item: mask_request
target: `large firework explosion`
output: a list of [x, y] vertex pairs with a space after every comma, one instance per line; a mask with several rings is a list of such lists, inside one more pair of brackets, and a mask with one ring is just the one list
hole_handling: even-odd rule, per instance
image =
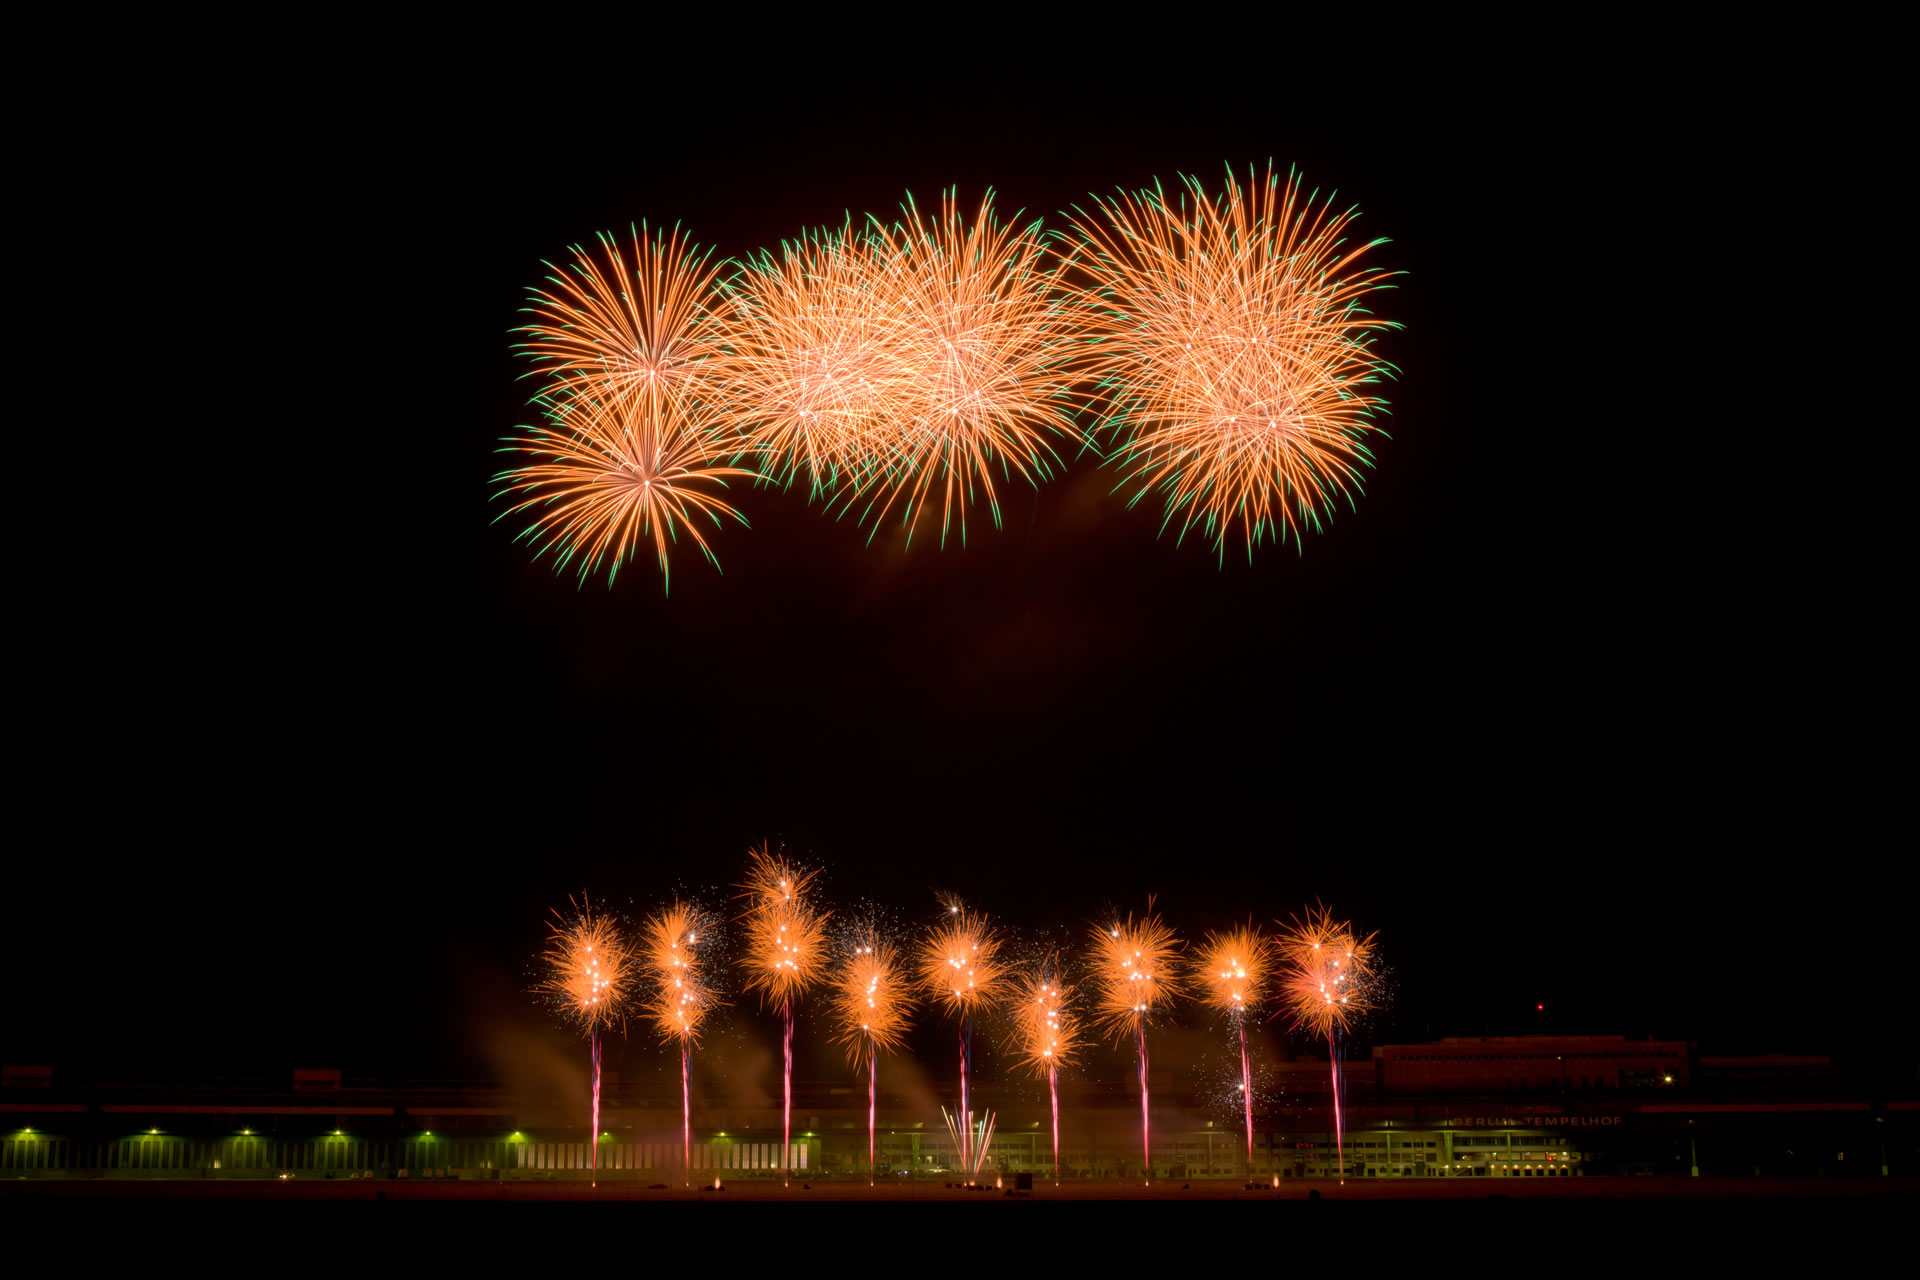
[[1371, 314], [1363, 304], [1395, 274], [1359, 262], [1381, 240], [1349, 241], [1354, 208], [1336, 209], [1270, 170], [1244, 187], [1229, 169], [1221, 196], [1209, 196], [1196, 178], [1171, 194], [1161, 188], [1094, 198], [1095, 213], [1076, 211], [1070, 238], [1106, 317], [1097, 336], [1099, 380], [1110, 407], [1103, 426], [1118, 439], [1114, 457], [1135, 502], [1156, 489], [1166, 502], [1163, 528], [1177, 524], [1180, 536], [1197, 529], [1223, 557], [1229, 528], [1238, 524], [1250, 553], [1265, 538], [1298, 540], [1340, 501], [1351, 506], [1373, 457], [1367, 442], [1387, 404], [1376, 387], [1395, 371], [1372, 347], [1378, 334], [1399, 326]]
[[817, 911], [805, 898], [818, 870], [803, 871], [765, 846], [749, 852], [749, 871], [739, 896], [749, 903], [742, 914], [746, 933], [746, 985], [760, 994], [763, 1005], [779, 1009], [783, 1024], [783, 1178], [790, 1170], [794, 1008], [807, 989], [824, 976], [827, 960], [827, 913]]
[[511, 514], [535, 516], [518, 536], [581, 576], [617, 572], [649, 542], [666, 578], [669, 546], [685, 535], [711, 561], [706, 525], [741, 515], [719, 497], [730, 479], [764, 475], [786, 485], [804, 477], [809, 493], [879, 529], [896, 512], [909, 540], [937, 499], [941, 545], [982, 504], [1001, 523], [999, 480], [1039, 484], [1061, 466], [1057, 444], [1093, 444], [1078, 419], [1096, 397], [1130, 505], [1157, 491], [1180, 538], [1196, 530], [1224, 557], [1230, 527], [1239, 526], [1248, 551], [1268, 538], [1296, 542], [1360, 493], [1387, 404], [1378, 387], [1396, 372], [1374, 343], [1396, 325], [1365, 306], [1396, 274], [1361, 261], [1384, 240], [1349, 237], [1356, 211], [1269, 169], [1263, 177], [1228, 172], [1217, 196], [1192, 177], [1175, 187], [1093, 197], [1051, 241], [1038, 222], [999, 221], [990, 190], [970, 217], [949, 190], [930, 216], [909, 197], [896, 221], [853, 219], [745, 257], [728, 277], [679, 233], [633, 229], [630, 246], [606, 234], [531, 290], [519, 351], [534, 362], [542, 422], [508, 438], [505, 450], [531, 459], [497, 474]]
[[1182, 979], [1176, 962], [1181, 947], [1171, 928], [1152, 913], [1150, 902], [1148, 917], [1095, 927], [1091, 960], [1099, 991], [1097, 1011], [1100, 1022], [1120, 1042], [1131, 1034], [1136, 1044], [1141, 1100], [1144, 1178], [1151, 1180], [1150, 1120], [1146, 1029], [1154, 1012], [1167, 1010], [1182, 993]]
[[549, 288], [533, 289], [523, 352], [533, 358], [544, 383], [533, 399], [545, 423], [521, 427], [499, 452], [527, 455], [529, 460], [495, 475], [512, 503], [496, 520], [528, 512], [533, 518], [517, 537], [537, 547], [536, 558], [551, 553], [557, 571], [576, 565], [580, 581], [605, 569], [610, 585], [624, 565], [650, 543], [667, 583], [669, 544], [685, 535], [717, 566], [703, 526], [742, 516], [717, 496], [729, 479], [753, 474], [730, 461], [742, 452], [743, 439], [716, 382], [716, 346], [726, 326], [713, 268], [676, 231], [670, 236], [634, 232], [634, 263], [612, 236], [601, 236], [599, 256], [577, 245], [568, 269], [553, 268]]
[[1193, 962], [1193, 978], [1205, 1002], [1231, 1019], [1239, 1038], [1241, 1069], [1240, 1093], [1246, 1133], [1246, 1170], [1249, 1181], [1252, 1176], [1253, 1122], [1253, 1078], [1247, 1047], [1245, 1022], [1248, 1011], [1260, 1005], [1268, 971], [1267, 941], [1250, 925], [1223, 933], [1209, 933]]
[[810, 232], [783, 244], [778, 258], [768, 252], [750, 256], [727, 286], [734, 301], [731, 350], [724, 362], [731, 400], [748, 425], [753, 448], [768, 476], [786, 485], [803, 476], [812, 495], [831, 497], [856, 489], [879, 468], [887, 445], [881, 422], [900, 413], [911, 384], [900, 337], [902, 322], [895, 310], [899, 302], [880, 287], [885, 274], [876, 258], [876, 241], [850, 221], [838, 231]]
[[1372, 972], [1374, 934], [1357, 936], [1348, 923], [1336, 923], [1324, 905], [1289, 923], [1275, 943], [1280, 957], [1280, 999], [1284, 1010], [1292, 1014], [1292, 1025], [1327, 1039], [1335, 1110], [1336, 1149], [1340, 1172], [1345, 1173], [1336, 1034], [1346, 1031], [1352, 1018], [1368, 1009], [1368, 980]]
[[1079, 310], [1060, 284], [1068, 261], [1049, 253], [1038, 221], [1021, 226], [999, 223], [990, 190], [969, 222], [949, 189], [935, 218], [927, 218], [909, 196], [900, 221], [874, 230], [875, 291], [880, 313], [889, 317], [901, 378], [879, 421], [879, 468], [859, 484], [862, 518], [882, 519], [897, 503], [909, 535], [939, 491], [941, 544], [955, 524], [964, 545], [967, 507], [984, 501], [997, 528], [1001, 520], [995, 472], [1037, 484], [1060, 465], [1052, 441], [1081, 438], [1075, 423]]
[[893, 947], [866, 931], [841, 963], [834, 983], [833, 1012], [841, 1040], [855, 1068], [865, 1064], [869, 1078], [869, 1182], [873, 1181], [877, 1111], [877, 1071], [880, 1054], [903, 1050], [913, 1007], [912, 982]]
[[920, 983], [930, 998], [959, 1019], [960, 1102], [956, 1137], [962, 1169], [974, 1170], [970, 1084], [972, 1025], [974, 1015], [993, 1006], [1001, 997], [1009, 973], [997, 957], [1002, 942], [985, 917], [969, 910], [956, 897], [941, 895], [942, 915], [931, 928], [920, 952]]
[[601, 1030], [624, 1026], [626, 1002], [632, 993], [635, 957], [625, 937], [608, 917], [594, 915], [589, 899], [570, 900], [571, 916], [554, 910], [548, 946], [544, 954], [547, 974], [538, 988], [564, 1016], [587, 1031], [591, 1044], [592, 1080], [590, 1143], [594, 1170], [597, 1175], [601, 1073]]

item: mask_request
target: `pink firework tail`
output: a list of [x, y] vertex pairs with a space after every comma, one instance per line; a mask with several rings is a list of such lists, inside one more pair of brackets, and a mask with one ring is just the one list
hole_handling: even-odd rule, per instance
[[877, 1079], [877, 1050], [870, 1057], [869, 1098], [869, 1156], [870, 1186], [876, 1177], [875, 1154]]
[[1055, 1180], [1057, 1185], [1059, 1178], [1059, 1109], [1057, 1085], [1057, 1067], [1049, 1069], [1049, 1077], [1052, 1113], [1052, 1128]]
[[1148, 1053], [1143, 1024], [1136, 1024], [1139, 1064], [1139, 1073], [1142, 1095], [1143, 1168], [1145, 1177], [1150, 1180], [1152, 1174], [1150, 1152], [1150, 1118], [1148, 1088]]
[[1339, 1079], [1337, 1060], [1337, 1051], [1331, 1031], [1329, 1035], [1330, 1068], [1336, 1124], [1336, 1146], [1339, 1176], [1345, 1177]]
[[597, 1024], [591, 1029], [592, 1087], [590, 1144], [591, 1153], [590, 1172], [590, 1185], [597, 1185], [597, 1162], [601, 1081], [601, 1047]]
[[1252, 1177], [1253, 1143], [1253, 1121], [1251, 1103], [1251, 1088], [1250, 1065], [1246, 1043], [1244, 1018], [1241, 1018], [1239, 1027], [1242, 1055], [1243, 1077], [1243, 1096], [1245, 1115], [1247, 1154], [1247, 1177], [1250, 1181]]
[[683, 1041], [682, 1052], [683, 1082], [683, 1171], [687, 1185], [690, 1185], [690, 1050], [690, 1045]]
[[790, 1000], [783, 1004], [784, 1023], [783, 1124], [783, 1152], [782, 1157], [783, 1183], [786, 1179], [791, 1159], [790, 1127], [791, 1123], [791, 1083], [793, 1060], [792, 1042], [793, 1038], [793, 1008]]
[[968, 1042], [967, 1027], [963, 1024], [959, 1038], [960, 1078], [960, 1161], [962, 1169], [971, 1172], [973, 1166], [970, 1160], [971, 1146], [969, 1127], [973, 1121], [970, 1107], [968, 1077]]

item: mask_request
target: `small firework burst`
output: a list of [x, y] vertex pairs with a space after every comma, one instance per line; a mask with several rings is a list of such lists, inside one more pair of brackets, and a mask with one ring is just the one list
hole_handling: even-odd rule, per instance
[[1249, 925], [1223, 933], [1209, 933], [1192, 963], [1192, 977], [1204, 1001], [1213, 1008], [1236, 1017], [1246, 1010], [1257, 1007], [1262, 999], [1268, 970], [1268, 952], [1266, 940]]
[[833, 1017], [853, 1065], [865, 1065], [873, 1055], [902, 1051], [914, 1004], [911, 980], [894, 947], [868, 932], [839, 963], [833, 985]]
[[968, 910], [956, 898], [942, 896], [943, 914], [933, 927], [920, 953], [920, 982], [927, 994], [950, 1012], [964, 1018], [990, 1007], [1000, 996], [1009, 973], [997, 958], [1002, 941], [985, 917]]
[[712, 923], [702, 919], [697, 909], [679, 902], [649, 921], [644, 937], [645, 961], [654, 986], [647, 1010], [661, 1039], [697, 1043], [707, 1014], [717, 1001], [698, 950], [702, 936], [711, 936]]
[[1118, 1041], [1144, 1027], [1156, 1012], [1167, 1010], [1184, 991], [1178, 963], [1180, 945], [1172, 929], [1152, 913], [1143, 920], [1128, 919], [1094, 927], [1091, 960], [1098, 988], [1098, 1019]]
[[1287, 926], [1277, 942], [1281, 965], [1280, 993], [1284, 1008], [1292, 1014], [1292, 1025], [1324, 1038], [1347, 1029], [1352, 1019], [1369, 1008], [1375, 934], [1357, 935], [1349, 924], [1334, 922], [1328, 908], [1319, 907]]
[[1074, 1064], [1082, 1047], [1078, 1020], [1071, 1009], [1072, 988], [1061, 981], [1056, 966], [1050, 965], [1026, 975], [1015, 984], [1008, 1004], [1014, 1031], [1012, 1047], [1017, 1063], [1036, 1076], [1045, 1077], [1054, 1070]]
[[564, 1016], [590, 1033], [624, 1024], [627, 1001], [633, 993], [635, 961], [632, 950], [616, 924], [609, 917], [595, 914], [585, 897], [571, 903], [571, 917], [554, 910], [548, 946], [544, 954], [547, 974], [539, 988]]

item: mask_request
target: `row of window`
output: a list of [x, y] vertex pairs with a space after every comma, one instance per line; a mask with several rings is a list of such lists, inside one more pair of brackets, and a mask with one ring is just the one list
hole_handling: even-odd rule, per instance
[[1654, 1052], [1624, 1052], [1578, 1053], [1555, 1055], [1542, 1053], [1488, 1054], [1388, 1055], [1384, 1061], [1395, 1062], [1421, 1061], [1426, 1062], [1565, 1060], [1569, 1061], [1614, 1060], [1676, 1059], [1681, 1055], [1672, 1051]]
[[[779, 1170], [781, 1144], [763, 1143], [694, 1144], [691, 1152], [694, 1169], [737, 1170]], [[597, 1166], [608, 1170], [681, 1168], [688, 1152], [681, 1144], [601, 1144]], [[511, 1145], [516, 1154], [510, 1167], [538, 1170], [588, 1170], [590, 1157], [587, 1143], [521, 1143]], [[788, 1169], [805, 1170], [809, 1167], [809, 1144], [799, 1143], [790, 1147]]]

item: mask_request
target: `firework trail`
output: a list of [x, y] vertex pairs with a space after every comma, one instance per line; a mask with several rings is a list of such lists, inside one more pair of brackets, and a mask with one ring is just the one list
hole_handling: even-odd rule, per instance
[[867, 931], [842, 964], [834, 988], [833, 1013], [850, 1060], [856, 1068], [865, 1063], [869, 1078], [869, 1166], [871, 1186], [874, 1180], [877, 1119], [877, 1062], [881, 1053], [903, 1050], [914, 1002], [907, 973], [903, 969], [894, 948]]
[[1059, 1120], [1058, 1069], [1073, 1062], [1080, 1048], [1079, 1027], [1068, 1006], [1073, 989], [1060, 982], [1057, 965], [1050, 958], [1038, 971], [1028, 976], [1011, 997], [1016, 1052], [1021, 1065], [1048, 1080], [1050, 1091], [1055, 1182], [1059, 1181]]
[[1131, 1032], [1137, 1049], [1142, 1100], [1143, 1168], [1148, 1181], [1151, 1177], [1148, 1053], [1145, 1029], [1154, 1012], [1168, 1008], [1181, 993], [1181, 978], [1175, 963], [1180, 946], [1171, 929], [1152, 913], [1151, 899], [1146, 919], [1136, 922], [1130, 915], [1125, 922], [1094, 928], [1093, 964], [1100, 992], [1098, 1011], [1100, 1021], [1119, 1043]]
[[1347, 923], [1335, 923], [1328, 908], [1320, 907], [1287, 925], [1276, 942], [1280, 959], [1280, 997], [1283, 1010], [1292, 1013], [1293, 1026], [1306, 1028], [1327, 1039], [1334, 1100], [1337, 1158], [1342, 1179], [1345, 1174], [1336, 1033], [1347, 1030], [1351, 1017], [1368, 1009], [1367, 996], [1373, 961], [1374, 933], [1358, 938]]
[[683, 1115], [683, 1170], [690, 1186], [691, 1133], [690, 1080], [691, 1051], [699, 1036], [707, 1012], [720, 1001], [706, 981], [696, 951], [701, 936], [710, 934], [712, 926], [696, 909], [677, 903], [648, 922], [644, 937], [644, 961], [653, 981], [653, 993], [647, 1009], [662, 1040], [678, 1043], [682, 1069]]
[[963, 1162], [963, 1170], [970, 1180], [977, 1180], [988, 1153], [995, 1127], [996, 1117], [994, 1111], [986, 1111], [971, 1127], [962, 1124], [942, 1106], [942, 1114], [957, 1149], [969, 1152]]
[[1250, 925], [1221, 934], [1209, 933], [1193, 965], [1193, 976], [1207, 1004], [1229, 1016], [1239, 1036], [1241, 1067], [1241, 1092], [1246, 1134], [1246, 1172], [1249, 1182], [1252, 1177], [1253, 1149], [1253, 1083], [1247, 1047], [1245, 1021], [1248, 1010], [1258, 1007], [1267, 977], [1267, 943]]
[[759, 992], [763, 1005], [780, 1009], [783, 1025], [783, 1182], [790, 1172], [794, 1008], [807, 989], [825, 973], [827, 913], [816, 912], [805, 900], [805, 895], [819, 871], [801, 871], [763, 844], [759, 850], [750, 850], [748, 876], [738, 896], [749, 902], [741, 917], [746, 926], [746, 966], [748, 988]]
[[1229, 169], [1223, 195], [1209, 198], [1198, 179], [1184, 178], [1182, 188], [1094, 198], [1095, 211], [1073, 218], [1074, 251], [1103, 310], [1094, 363], [1110, 409], [1102, 425], [1119, 439], [1114, 456], [1133, 504], [1155, 488], [1165, 497], [1164, 529], [1178, 520], [1181, 537], [1196, 527], [1223, 557], [1229, 527], [1239, 523], [1249, 552], [1267, 536], [1296, 542], [1340, 501], [1351, 506], [1374, 457], [1367, 443], [1387, 405], [1374, 389], [1396, 371], [1372, 349], [1378, 334], [1401, 326], [1376, 317], [1362, 305], [1396, 274], [1360, 264], [1360, 258], [1385, 240], [1348, 241], [1353, 207], [1339, 211], [1270, 171], [1244, 188]]
[[1008, 973], [997, 958], [1002, 943], [984, 916], [968, 911], [956, 897], [940, 895], [944, 914], [932, 928], [922, 948], [920, 958], [920, 984], [931, 999], [959, 1018], [960, 1103], [956, 1142], [963, 1168], [972, 1171], [972, 1118], [969, 1084], [973, 1016], [999, 1000]]
[[632, 264], [617, 240], [602, 234], [598, 256], [576, 245], [573, 261], [531, 292], [526, 341], [517, 345], [546, 380], [535, 398], [546, 424], [520, 427], [499, 452], [529, 455], [530, 459], [493, 477], [512, 503], [495, 521], [528, 511], [534, 519], [516, 538], [536, 546], [536, 559], [551, 552], [556, 572], [577, 562], [580, 581], [606, 567], [609, 585], [650, 540], [667, 584], [669, 543], [684, 533], [718, 566], [701, 525], [720, 526], [722, 516], [745, 520], [717, 496], [728, 478], [754, 474], [729, 463], [745, 445], [722, 391], [715, 355], [721, 350], [726, 304], [715, 289], [715, 268], [673, 234], [634, 231]]
[[625, 1003], [630, 993], [634, 957], [628, 944], [611, 921], [593, 914], [589, 900], [583, 895], [578, 901], [570, 899], [571, 917], [554, 910], [548, 946], [543, 956], [548, 974], [538, 988], [566, 1018], [587, 1030], [591, 1042], [592, 1084], [590, 1147], [593, 1185], [597, 1185], [598, 1122], [601, 1086], [601, 1031], [624, 1023]]

